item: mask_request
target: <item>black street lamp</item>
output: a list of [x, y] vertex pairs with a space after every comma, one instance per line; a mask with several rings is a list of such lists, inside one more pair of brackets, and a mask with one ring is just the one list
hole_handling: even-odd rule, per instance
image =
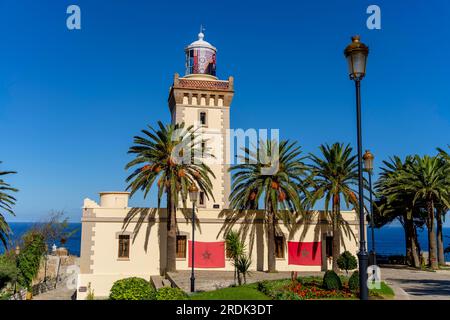
[[368, 300], [367, 272], [368, 268], [368, 255], [366, 250], [364, 209], [363, 186], [362, 159], [361, 107], [360, 84], [366, 73], [366, 65], [369, 49], [366, 45], [360, 42], [360, 36], [354, 36], [352, 39], [352, 43], [346, 47], [344, 53], [348, 63], [349, 73], [349, 78], [355, 82], [356, 94], [357, 137], [358, 155], [358, 178], [359, 204], [360, 236], [360, 249], [358, 253], [359, 264], [360, 288], [360, 300]]
[[17, 286], [19, 270], [19, 259], [18, 259], [20, 252], [20, 247], [17, 245], [15, 249], [15, 255], [16, 269], [17, 273], [14, 286], [14, 294], [16, 294], [17, 290]]
[[198, 199], [199, 194], [199, 190], [193, 182], [189, 188], [189, 196], [190, 200], [192, 203], [192, 238], [191, 259], [192, 266], [190, 282], [191, 280], [191, 286], [190, 290], [191, 292], [195, 292], [195, 281], [194, 260], [194, 255], [195, 239], [194, 235], [195, 231], [195, 205]]
[[373, 163], [374, 158], [373, 154], [368, 150], [367, 149], [365, 153], [363, 156], [364, 164], [364, 168], [367, 173], [368, 173], [369, 181], [369, 198], [370, 202], [371, 228], [371, 238], [372, 248], [369, 254], [370, 256], [369, 262], [370, 261], [372, 265], [376, 265], [376, 254], [375, 245], [374, 222], [374, 213], [373, 208], [372, 189], [372, 185]]

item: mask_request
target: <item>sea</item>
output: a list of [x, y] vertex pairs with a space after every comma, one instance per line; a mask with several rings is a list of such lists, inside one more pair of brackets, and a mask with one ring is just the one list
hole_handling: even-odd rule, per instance
[[[400, 226], [386, 226], [379, 229], [375, 229], [375, 249], [378, 255], [405, 255], [405, 240], [404, 229]], [[68, 240], [64, 246], [69, 250], [70, 254], [78, 256], [80, 255], [81, 234], [81, 223], [71, 223], [67, 226], [69, 230], [75, 230], [74, 234]], [[21, 222], [9, 224], [13, 232], [11, 239], [13, 244], [28, 230], [36, 223]], [[427, 232], [426, 227], [422, 230], [418, 230], [418, 235], [420, 244], [423, 251], [427, 251], [428, 247]], [[445, 247], [450, 246], [450, 228], [444, 228], [443, 230]], [[371, 238], [371, 230], [369, 226], [367, 230], [368, 249], [372, 249]], [[450, 261], [450, 254], [446, 254], [446, 261]], [[4, 252], [3, 246], [0, 246], [0, 254]], [[49, 243], [49, 250], [54, 243]], [[59, 242], [54, 245], [60, 246]]]

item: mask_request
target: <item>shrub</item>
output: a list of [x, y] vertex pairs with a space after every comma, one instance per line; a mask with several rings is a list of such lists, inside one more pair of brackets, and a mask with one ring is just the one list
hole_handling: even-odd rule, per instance
[[346, 270], [347, 275], [349, 270], [352, 270], [357, 268], [357, 262], [356, 257], [352, 255], [349, 251], [344, 251], [339, 257], [337, 261], [337, 263], [338, 267], [342, 270]]
[[323, 287], [328, 290], [340, 290], [342, 287], [342, 283], [339, 277], [334, 271], [330, 270], [329, 270], [325, 272], [323, 279]]
[[37, 276], [40, 266], [41, 260], [44, 255], [46, 250], [46, 246], [44, 236], [40, 233], [34, 230], [28, 232], [22, 236], [22, 248], [18, 257], [18, 266], [19, 272], [18, 281], [21, 286], [31, 290], [32, 280]]
[[4, 288], [8, 283], [12, 283], [16, 281], [18, 272], [14, 259], [8, 255], [4, 254], [5, 255], [0, 255], [0, 290]]
[[132, 277], [119, 280], [114, 283], [111, 289], [109, 298], [112, 300], [156, 300], [156, 291], [150, 283], [144, 279], [136, 277]]
[[163, 287], [159, 289], [158, 288], [156, 295], [156, 300], [187, 300], [188, 298], [187, 294], [182, 290], [178, 288], [167, 287]]
[[351, 276], [348, 281], [349, 289], [353, 292], [355, 292], [359, 290], [359, 272], [357, 271], [355, 271]]

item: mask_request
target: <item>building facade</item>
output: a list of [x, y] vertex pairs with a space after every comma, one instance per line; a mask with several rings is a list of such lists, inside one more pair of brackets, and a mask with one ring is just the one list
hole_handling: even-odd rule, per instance
[[[234, 82], [232, 76], [225, 80], [218, 79], [216, 75], [216, 48], [204, 40], [204, 34], [200, 32], [197, 40], [185, 48], [186, 60], [186, 74], [182, 78], [176, 73], [169, 94], [168, 103], [173, 123], [182, 123], [194, 126], [200, 130], [203, 141], [201, 145], [216, 157], [209, 165], [217, 178], [213, 179], [213, 199], [200, 194], [198, 203], [195, 242], [195, 268], [209, 270], [233, 270], [232, 262], [226, 257], [225, 236], [230, 229], [239, 231], [244, 236], [248, 253], [252, 261], [251, 270], [263, 271], [267, 269], [267, 243], [263, 210], [240, 213], [227, 209], [231, 183], [228, 169], [230, 162], [230, 140], [227, 132], [230, 127], [230, 109], [234, 94]], [[107, 297], [113, 283], [119, 279], [135, 276], [149, 280], [151, 276], [164, 274], [166, 259], [166, 230], [167, 217], [165, 209], [145, 208], [132, 208], [128, 206], [129, 192], [101, 192], [99, 203], [85, 198], [82, 215], [82, 233], [80, 267], [77, 295], [77, 299], [85, 299], [89, 286], [94, 292], [96, 297]], [[308, 222], [301, 221], [290, 227], [277, 223], [276, 245], [277, 271], [321, 271], [331, 268], [332, 233], [330, 223], [322, 211], [309, 212]], [[191, 242], [192, 236], [191, 209], [177, 211], [177, 270], [191, 269]], [[341, 251], [348, 250], [356, 255], [359, 224], [355, 211], [342, 212], [349, 225], [349, 233], [342, 233]]]

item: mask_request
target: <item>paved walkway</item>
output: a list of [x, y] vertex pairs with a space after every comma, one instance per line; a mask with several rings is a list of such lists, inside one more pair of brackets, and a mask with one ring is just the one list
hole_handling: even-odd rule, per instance
[[76, 292], [76, 289], [67, 289], [64, 283], [59, 283], [56, 289], [42, 293], [38, 295], [33, 297], [33, 300], [73, 300], [73, 296]]
[[[195, 273], [196, 283], [195, 281], [196, 291], [209, 291], [231, 286], [234, 282], [234, 272], [230, 271], [220, 271], [198, 270]], [[250, 275], [247, 278], [247, 283], [252, 283], [265, 280], [273, 280], [291, 278], [291, 272], [285, 272], [269, 273], [258, 271], [252, 271]], [[178, 287], [187, 292], [190, 292], [190, 278], [191, 272], [187, 270], [182, 270], [168, 274], [170, 280], [172, 280]], [[320, 272], [298, 272], [299, 276], [321, 276], [324, 274]]]
[[404, 300], [450, 300], [450, 271], [446, 270], [439, 270], [435, 272], [421, 271], [405, 267], [406, 266], [390, 266], [381, 268], [381, 276], [382, 280], [387, 282], [394, 290], [396, 295], [395, 299]]

